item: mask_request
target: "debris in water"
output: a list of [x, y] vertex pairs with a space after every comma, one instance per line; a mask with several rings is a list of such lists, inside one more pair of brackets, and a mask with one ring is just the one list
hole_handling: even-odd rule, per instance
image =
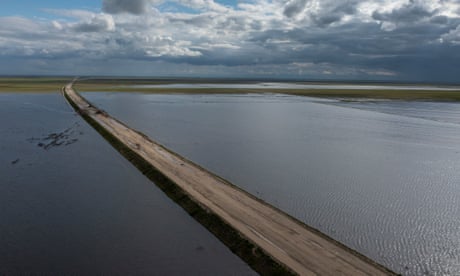
[[19, 158], [11, 162], [12, 165], [18, 164], [17, 163], [21, 160]]
[[67, 146], [77, 142], [79, 140], [74, 136], [79, 135], [83, 135], [83, 131], [79, 131], [75, 130], [80, 126], [77, 122], [72, 127], [68, 128], [61, 132], [57, 133], [52, 133], [44, 137], [40, 138], [31, 138], [27, 140], [32, 143], [38, 142], [37, 146], [42, 148], [48, 150], [54, 147], [63, 146]]

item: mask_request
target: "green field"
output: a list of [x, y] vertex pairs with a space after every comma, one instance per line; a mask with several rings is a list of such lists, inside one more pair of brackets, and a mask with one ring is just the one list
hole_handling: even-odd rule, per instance
[[39, 77], [21, 78], [10, 78], [0, 77], [0, 92], [24, 92], [35, 93], [54, 92], [59, 91], [62, 86], [66, 83], [72, 80], [72, 78], [43, 78]]

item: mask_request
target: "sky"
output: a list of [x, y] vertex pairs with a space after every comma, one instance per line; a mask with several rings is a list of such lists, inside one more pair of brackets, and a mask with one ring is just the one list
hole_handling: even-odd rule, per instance
[[460, 0], [208, 0], [78, 0], [1, 0], [0, 19], [0, 75], [71, 75], [175, 77], [241, 77], [271, 79], [286, 78], [312, 80], [382, 80], [460, 83]]

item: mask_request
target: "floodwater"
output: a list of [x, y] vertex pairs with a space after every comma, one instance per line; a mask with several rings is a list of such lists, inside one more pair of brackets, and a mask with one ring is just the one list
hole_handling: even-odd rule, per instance
[[168, 198], [119, 154], [74, 112], [59, 94], [2, 94], [0, 96], [0, 126], [0, 275], [225, 275], [251, 275], [255, 274], [250, 268], [219, 241]]
[[460, 104], [453, 103], [381, 101], [345, 102], [275, 94], [226, 95], [163, 95], [132, 93], [84, 93], [86, 97], [95, 104], [134, 128], [140, 130], [169, 148], [216, 173], [253, 194], [395, 271], [407, 275], [460, 275]]

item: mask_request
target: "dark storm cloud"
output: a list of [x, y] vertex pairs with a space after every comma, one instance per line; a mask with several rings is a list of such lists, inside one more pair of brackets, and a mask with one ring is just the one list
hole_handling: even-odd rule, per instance
[[435, 14], [435, 11], [429, 11], [424, 7], [417, 3], [411, 1], [409, 4], [405, 5], [399, 9], [396, 9], [390, 12], [385, 12], [387, 13], [376, 11], [373, 12], [372, 17], [376, 20], [382, 21], [401, 22], [415, 22], [423, 19], [428, 17], [428, 18]]
[[315, 23], [319, 26], [323, 27], [339, 21], [346, 15], [353, 15], [356, 11], [356, 7], [359, 2], [355, 0], [350, 0], [348, 1], [339, 1], [335, 2], [335, 1], [329, 3], [325, 3], [318, 13], [312, 14], [312, 18]]
[[343, 15], [338, 13], [334, 13], [336, 14], [330, 14], [318, 16], [312, 16], [314, 22], [319, 26], [326, 26], [332, 24], [332, 23], [340, 21]]
[[102, 10], [107, 13], [113, 14], [124, 13], [129, 13], [138, 15], [141, 14], [146, 13], [148, 10], [148, 6], [150, 2], [149, 0], [103, 0], [103, 5]]
[[[132, 64], [133, 74], [138, 74], [135, 64], [142, 64], [143, 71], [150, 64], [167, 64], [180, 70], [184, 68], [191, 72], [220, 68], [244, 74], [255, 68], [269, 73], [270, 69], [281, 74], [289, 74], [300, 68], [320, 76], [322, 71], [343, 76], [348, 74], [356, 78], [363, 76], [390, 76], [396, 78], [408, 78], [455, 79], [456, 67], [460, 68], [460, 18], [454, 13], [459, 5], [453, 0], [414, 1], [378, 0], [307, 0], [247, 1], [236, 8], [218, 9], [199, 9], [195, 12], [177, 11], [163, 11], [159, 8], [148, 8], [159, 1], [149, 0], [103, 0], [103, 14], [80, 10], [70, 10], [61, 15], [72, 20], [39, 20], [16, 17], [0, 18], [0, 55], [0, 59], [6, 56], [31, 59], [47, 62], [56, 61], [69, 57], [82, 60], [81, 64], [93, 64], [98, 61], [102, 69], [106, 60], [116, 60], [124, 68], [123, 64]], [[180, 3], [199, 6], [216, 4], [211, 0], [176, 0]]]
[[[251, 41], [259, 46], [258, 51], [254, 51], [249, 60], [274, 64], [279, 64], [291, 62], [311, 62], [317, 64], [327, 63], [344, 68], [349, 67], [367, 68], [371, 70], [375, 68], [395, 72], [401, 77], [416, 79], [417, 75], [429, 78], [429, 72], [435, 68], [437, 72], [432, 75], [431, 79], [447, 80], [454, 78], [456, 70], [442, 73], [442, 66], [453, 68], [460, 65], [460, 45], [455, 45], [439, 42], [440, 35], [455, 30], [460, 22], [453, 20], [448, 24], [443, 24], [426, 22], [413, 25], [403, 26], [391, 32], [383, 31], [378, 23], [352, 23], [329, 28], [325, 33], [322, 28], [297, 28], [289, 31], [275, 30], [268, 30], [253, 36]], [[287, 41], [290, 43], [278, 43], [273, 41], [274, 36], [281, 41]]]
[[288, 2], [284, 9], [283, 14], [287, 17], [291, 18], [302, 12], [305, 8], [305, 6], [307, 2], [307, 0], [292, 0]]
[[315, 10], [312, 10], [307, 6], [313, 2], [310, 0], [292, 0], [286, 4], [283, 11], [284, 15], [289, 18], [293, 18], [299, 15], [304, 14], [313, 21], [316, 25], [324, 27], [333, 23], [339, 21], [346, 15], [350, 15], [356, 13], [356, 6], [360, 2], [356, 0], [340, 1], [333, 1], [327, 0], [319, 3]]
[[168, 18], [169, 22], [174, 23], [182, 23], [188, 25], [199, 27], [205, 27], [213, 23], [213, 16], [207, 15], [198, 15], [196, 16], [176, 17], [172, 17]]
[[431, 18], [430, 21], [432, 23], [444, 25], [448, 23], [449, 18], [446, 16], [435, 16]]

